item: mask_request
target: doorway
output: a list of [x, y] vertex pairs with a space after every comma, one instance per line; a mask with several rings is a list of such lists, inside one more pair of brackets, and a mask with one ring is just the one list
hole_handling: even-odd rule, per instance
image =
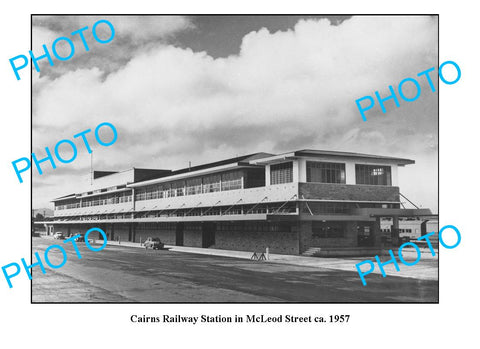
[[358, 247], [373, 247], [375, 243], [375, 240], [374, 227], [372, 223], [367, 223], [359, 222], [359, 223], [357, 227], [357, 243]]
[[215, 236], [216, 224], [211, 222], [206, 222], [202, 223], [202, 247], [204, 248], [208, 248], [214, 245], [215, 245]]
[[175, 245], [178, 246], [183, 246], [184, 242], [184, 223], [182, 222], [180, 222], [176, 224], [176, 234]]

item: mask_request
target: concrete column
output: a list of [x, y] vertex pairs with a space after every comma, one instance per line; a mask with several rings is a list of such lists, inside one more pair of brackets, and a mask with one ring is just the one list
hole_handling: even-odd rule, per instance
[[373, 231], [374, 237], [373, 235], [374, 242], [374, 246], [376, 247], [380, 247], [382, 244], [381, 240], [382, 236], [381, 229], [381, 217], [376, 217], [376, 219], [373, 225]]
[[271, 185], [270, 178], [270, 165], [266, 165], [265, 168], [265, 182], [266, 186], [267, 186]]
[[392, 217], [393, 219], [393, 223], [391, 227], [392, 245], [395, 246], [399, 246], [399, 220], [398, 216]]
[[292, 177], [294, 183], [298, 183], [300, 178], [299, 175], [299, 162], [298, 160], [294, 160], [292, 163], [293, 176]]
[[356, 183], [355, 164], [356, 163], [350, 162], [346, 162], [345, 166], [346, 176], [346, 184], [355, 185]]
[[396, 165], [392, 165], [391, 168], [391, 185], [394, 186], [399, 186], [398, 181], [398, 166]]
[[136, 205], [135, 196], [135, 188], [132, 188], [132, 207], [134, 212], [135, 210], [135, 203]]
[[307, 181], [307, 176], [306, 163], [306, 159], [299, 159], [298, 162], [298, 173], [299, 171], [298, 177], [298, 181], [304, 183], [308, 182]]

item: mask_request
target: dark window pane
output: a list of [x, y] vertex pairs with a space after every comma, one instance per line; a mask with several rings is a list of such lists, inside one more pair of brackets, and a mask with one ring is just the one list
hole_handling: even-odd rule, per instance
[[355, 168], [356, 170], [356, 184], [379, 185], [391, 185], [391, 166], [366, 165], [356, 164]]
[[291, 162], [286, 162], [288, 163], [283, 163], [270, 166], [270, 175], [271, 183], [272, 185], [277, 184], [288, 183], [293, 182], [293, 163]]
[[341, 163], [309, 162], [311, 161], [307, 161], [307, 182], [330, 183], [345, 183], [345, 164]]

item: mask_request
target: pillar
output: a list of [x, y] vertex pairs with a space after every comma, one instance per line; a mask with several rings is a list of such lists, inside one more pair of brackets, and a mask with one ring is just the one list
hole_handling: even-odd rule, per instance
[[398, 216], [392, 217], [393, 219], [393, 223], [391, 227], [391, 231], [392, 243], [393, 246], [399, 246], [399, 220]]

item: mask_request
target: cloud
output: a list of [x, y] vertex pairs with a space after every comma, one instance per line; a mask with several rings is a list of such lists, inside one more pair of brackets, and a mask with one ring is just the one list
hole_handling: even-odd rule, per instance
[[158, 39], [167, 37], [181, 31], [194, 28], [194, 26], [190, 20], [186, 17], [180, 16], [133, 16], [129, 17], [108, 17], [107, 19], [111, 21], [120, 35], [125, 36], [129, 36], [134, 40], [145, 42], [154, 39]]
[[[372, 95], [377, 90], [386, 97], [388, 85], [398, 86], [399, 81], [436, 65], [438, 53], [437, 42], [437, 22], [435, 18], [418, 16], [370, 17], [350, 18], [336, 27], [327, 20], [300, 20], [292, 30], [270, 33], [266, 28], [245, 35], [238, 55], [214, 59], [205, 52], [195, 52], [161, 42], [145, 46], [117, 69], [106, 75], [102, 68], [90, 67], [64, 72], [59, 77], [35, 76], [35, 84], [42, 87], [34, 90], [34, 150], [56, 142], [105, 121], [113, 123], [120, 131], [116, 145], [104, 149], [96, 144], [98, 164], [110, 165], [111, 169], [135, 166], [166, 168], [183, 166], [189, 160], [199, 163], [257, 151], [278, 152], [304, 148], [337, 149], [408, 157], [437, 155], [437, 96], [429, 91], [427, 81], [421, 82], [422, 95], [415, 103], [402, 102], [400, 109], [386, 101], [388, 114], [372, 110], [368, 115], [368, 122], [363, 122], [354, 101], [365, 95]], [[145, 22], [133, 18], [116, 24], [125, 37], [140, 41], [189, 28], [189, 22], [156, 22], [153, 18]], [[429, 192], [435, 194], [436, 188], [430, 186]], [[427, 176], [436, 176], [435, 168]]]
[[[32, 35], [33, 47], [32, 51], [37, 58], [45, 53], [42, 45], [46, 44], [54, 63], [54, 67], [51, 67], [46, 59], [39, 60], [41, 74], [57, 77], [80, 68], [96, 66], [106, 73], [116, 70], [123, 66], [136, 54], [138, 49], [143, 48], [152, 44], [166, 43], [175, 37], [177, 33], [195, 28], [193, 24], [188, 17], [180, 16], [34, 16], [32, 22]], [[58, 37], [65, 37], [73, 41], [75, 53], [72, 58], [67, 61], [58, 60], [52, 52], [52, 44]], [[96, 41], [92, 32], [94, 24], [100, 20], [107, 20], [113, 25], [115, 32], [113, 41], [103, 44]], [[71, 47], [65, 40], [61, 40], [56, 46], [57, 53], [62, 57], [68, 57], [71, 52]], [[107, 40], [111, 35], [111, 30], [108, 25], [101, 23], [96, 28], [97, 37]], [[88, 46], [88, 51], [82, 40], [80, 34], [71, 35], [71, 33], [88, 26], [82, 33]]]

